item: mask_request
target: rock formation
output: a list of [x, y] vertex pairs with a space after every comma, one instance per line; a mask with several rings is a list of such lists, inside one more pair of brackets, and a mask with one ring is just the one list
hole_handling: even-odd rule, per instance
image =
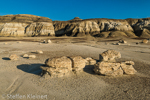
[[87, 61], [80, 56], [69, 57], [63, 56], [64, 57], [52, 58], [53, 59], [48, 58], [45, 62], [45, 66], [41, 66], [42, 71], [43, 69], [42, 75], [45, 75], [43, 76], [47, 75], [53, 77], [60, 77], [65, 76], [70, 74], [70, 72], [78, 72], [83, 71], [83, 69], [85, 66], [85, 61]]
[[20, 14], [18, 15], [12, 15], [0, 16], [0, 36], [39, 36], [44, 35], [51, 36], [55, 35], [53, 24], [51, 20], [49, 18], [37, 16], [24, 14]]
[[70, 36], [84, 36], [88, 34], [89, 35], [101, 37], [105, 38], [110, 37], [124, 37], [137, 38], [137, 36], [141, 38], [149, 38], [150, 36], [150, 18], [136, 19], [123, 19], [125, 20], [119, 19], [108, 19], [104, 18], [86, 19], [80, 19], [79, 17], [75, 17], [74, 19], [66, 21], [53, 21], [50, 19], [49, 18], [32, 15], [24, 14], [20, 14], [16, 15], [10, 15], [0, 16], [0, 36], [46, 36], [61, 36], [65, 35]]
[[107, 62], [101, 61], [103, 62], [99, 62], [93, 66], [96, 68], [94, 68], [94, 72], [97, 74], [105, 75], [108, 76], [112, 76], [123, 75], [123, 71], [120, 66], [120, 63], [115, 63]]
[[133, 29], [128, 22], [129, 21], [124, 20], [120, 20], [106, 19], [87, 19], [83, 20], [78, 18], [75, 18], [75, 19], [67, 21], [56, 21], [52, 22], [54, 23], [55, 33], [56, 31], [56, 36], [60, 36], [66, 34], [69, 36], [83, 36], [89, 33], [90, 34], [94, 36], [107, 37], [115, 37], [122, 36], [134, 38], [137, 36], [133, 33], [134, 30]]
[[117, 58], [121, 58], [121, 56], [120, 52], [113, 50], [108, 50], [99, 55], [99, 59], [102, 61], [113, 61]]
[[65, 75], [70, 74], [68, 73], [72, 71], [72, 62], [68, 57], [64, 56], [63, 57], [50, 59], [50, 58], [45, 61], [45, 63], [46, 67], [41, 67], [43, 71], [43, 74], [47, 74], [51, 76], [52, 77], [61, 77]]
[[94, 65], [94, 71], [97, 75], [98, 74], [109, 76], [116, 76], [126, 74], [135, 74], [136, 72], [137, 71], [133, 68], [134, 62], [132, 61], [117, 62], [116, 63], [115, 58], [121, 58], [121, 53], [114, 50], [108, 50], [104, 52], [103, 52], [100, 57], [100, 62], [95, 62], [97, 61], [90, 57], [88, 57], [85, 59], [84, 59], [80, 56], [67, 57], [65, 56], [53, 58], [52, 59], [50, 58], [46, 59], [45, 64], [44, 66], [41, 66], [42, 71], [41, 75], [47, 77], [62, 77], [68, 75], [72, 72], [76, 73], [79, 72], [84, 71], [82, 70], [86, 67], [84, 66]]
[[97, 74], [108, 76], [116, 76], [126, 74], [135, 74], [136, 72], [137, 71], [133, 68], [134, 62], [132, 61], [116, 62], [115, 59], [116, 58], [121, 58], [121, 54], [118, 52], [114, 50], [108, 50], [104, 52], [100, 55], [100, 62], [96, 63], [94, 66], [94, 72]]

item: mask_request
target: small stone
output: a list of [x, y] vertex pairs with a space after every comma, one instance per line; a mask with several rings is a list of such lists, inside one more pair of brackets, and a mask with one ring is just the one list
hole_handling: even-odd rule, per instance
[[120, 43], [116, 43], [116, 45], [120, 45]]
[[36, 58], [36, 56], [34, 55], [30, 55], [27, 57], [32, 58]]
[[46, 41], [48, 42], [46, 43], [52, 43], [50, 39]]
[[147, 41], [149, 40], [146, 39], [142, 40], [142, 42], [143, 43], [147, 44], [149, 42]]
[[30, 56], [28, 54], [24, 54], [23, 57], [24, 58], [26, 58]]
[[15, 54], [11, 54], [9, 57], [10, 60], [18, 60], [19, 57]]
[[39, 50], [37, 50], [36, 53], [39, 54], [43, 54], [43, 51]]
[[19, 43], [21, 43], [21, 41], [16, 42]]
[[128, 42], [124, 40], [120, 40], [119, 43], [123, 43], [126, 44]]
[[4, 43], [5, 45], [9, 43], [6, 43], [8, 42]]
[[46, 43], [46, 40], [43, 40], [42, 43]]
[[140, 42], [136, 42], [137, 46], [139, 43]]

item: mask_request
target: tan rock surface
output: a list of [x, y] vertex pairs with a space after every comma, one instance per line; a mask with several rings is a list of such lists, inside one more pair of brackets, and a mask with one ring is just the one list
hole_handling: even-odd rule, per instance
[[54, 25], [50, 22], [37, 22], [35, 23], [31, 23], [26, 29], [26, 33], [24, 33], [28, 36], [45, 36], [43, 35], [50, 36], [54, 36], [55, 34], [53, 26]]
[[87, 61], [80, 56], [73, 56], [75, 57], [70, 57], [70, 58], [72, 61], [72, 65], [73, 71], [79, 72], [77, 71], [83, 71], [84, 66], [85, 68], [85, 62]]
[[125, 32], [119, 31], [114, 31], [110, 32], [110, 33], [108, 37], [116, 38], [117, 37], [128, 37]]
[[64, 57], [50, 59], [50, 58], [45, 61], [45, 65], [49, 67], [50, 68], [48, 68], [44, 71], [47, 71], [50, 75], [52, 77], [61, 77], [65, 75], [70, 74], [68, 73], [72, 71], [72, 61], [68, 58], [66, 56], [62, 56]]
[[101, 61], [103, 62], [99, 62], [93, 66], [95, 67], [94, 70], [96, 74], [99, 74], [108, 76], [112, 76], [123, 75], [123, 71], [120, 67], [120, 63], [113, 63], [107, 62]]
[[76, 22], [72, 23], [69, 25], [67, 27], [65, 31], [67, 33], [71, 33], [71, 36], [77, 36], [77, 34], [83, 34], [83, 37], [86, 33], [90, 33], [92, 35], [96, 35], [97, 32], [100, 33], [100, 29], [97, 23], [93, 21], [83, 21], [79, 22]]
[[26, 58], [30, 56], [28, 54], [24, 54], [23, 57]]
[[11, 54], [9, 57], [10, 60], [18, 60], [19, 57], [15, 54]]
[[39, 54], [43, 54], [43, 51], [41, 50], [36, 50], [36, 53]]
[[142, 38], [150, 38], [150, 30], [146, 29], [143, 29], [140, 36]]
[[132, 61], [128, 61], [124, 62], [121, 62], [121, 67], [124, 73], [127, 74], [135, 74], [137, 72], [133, 67], [132, 65], [134, 65], [134, 62]]
[[25, 32], [25, 26], [26, 28], [28, 24], [24, 23], [10, 22], [8, 23], [4, 23], [2, 27], [1, 28], [0, 35], [3, 36], [25, 36], [24, 30]]
[[142, 43], [146, 43], [145, 44], [149, 42], [147, 41], [149, 40], [146, 39], [142, 40]]
[[86, 65], [92, 65], [96, 64], [96, 60], [92, 59], [94, 58], [88, 57], [84, 60], [86, 60]]
[[104, 19], [97, 19], [99, 23], [100, 29], [103, 31], [109, 31], [113, 30], [118, 31], [133, 31], [133, 29], [132, 28], [126, 20], [118, 20]]
[[112, 61], [116, 59], [114, 58], [121, 58], [121, 56], [120, 52], [113, 50], [108, 50], [106, 51], [105, 51], [101, 54], [99, 56], [99, 60], [102, 61]]
[[36, 58], [36, 55], [30, 55], [27, 57], [32, 58]]

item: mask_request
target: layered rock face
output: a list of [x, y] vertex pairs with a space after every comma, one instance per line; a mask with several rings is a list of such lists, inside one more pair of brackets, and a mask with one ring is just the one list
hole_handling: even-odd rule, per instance
[[75, 22], [68, 25], [65, 31], [68, 35], [75, 36], [82, 36], [83, 34], [83, 37], [86, 33], [90, 33], [91, 35], [95, 35], [100, 32], [100, 29], [97, 23], [93, 21], [83, 21], [81, 22]]
[[133, 28], [136, 35], [142, 38], [146, 38], [150, 37], [150, 18], [144, 18], [142, 19], [126, 19], [130, 24]]
[[130, 26], [126, 20], [119, 20], [105, 19], [97, 19], [97, 21], [99, 24], [101, 31], [112, 31], [110, 30], [117, 31], [133, 31], [132, 27]]
[[[119, 36], [132, 37], [136, 37], [136, 36], [133, 32], [134, 30], [133, 29], [128, 22], [129, 21], [124, 20], [120, 20], [106, 19], [89, 19], [83, 20], [77, 17], [72, 20], [66, 21], [56, 21], [52, 22], [54, 23], [55, 33], [56, 31], [56, 36], [60, 36], [65, 34], [69, 36], [83, 36], [87, 34], [89, 34], [93, 36], [107, 37], [115, 37]], [[115, 32], [116, 34], [112, 33]]]
[[25, 29], [28, 24], [24, 23], [20, 23], [12, 22], [13, 23], [9, 22], [8, 23], [4, 23], [2, 24], [1, 22], [1, 30], [0, 28], [1, 32], [0, 30], [0, 36], [25, 36]]
[[22, 14], [18, 15], [12, 15], [0, 16], [0, 36], [31, 36], [40, 35], [38, 36], [43, 35], [51, 35], [51, 36], [55, 35], [53, 24], [51, 20], [49, 18], [37, 16], [31, 15]]
[[99, 18], [95, 19], [85, 19], [85, 20], [78, 18], [80, 17], [75, 17], [74, 19], [66, 21], [53, 21], [50, 19], [49, 18], [32, 15], [24, 14], [20, 14], [16, 15], [12, 15], [0, 16], [0, 36], [55, 36], [61, 36], [65, 35], [70, 36], [80, 36], [91, 35], [93, 36], [106, 38], [109, 37], [126, 37], [135, 38], [139, 37], [144, 38], [149, 38], [150, 36], [150, 18], [136, 19], [127, 19], [123, 20], [119, 19], [120, 20], [114, 19]]

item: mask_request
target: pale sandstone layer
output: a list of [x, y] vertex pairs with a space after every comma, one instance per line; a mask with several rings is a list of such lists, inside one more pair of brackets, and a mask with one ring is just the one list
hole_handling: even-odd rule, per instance
[[18, 15], [12, 15], [0, 16], [0, 36], [51, 36], [55, 35], [53, 24], [51, 19], [44, 17], [37, 16], [24, 14], [20, 14]]

